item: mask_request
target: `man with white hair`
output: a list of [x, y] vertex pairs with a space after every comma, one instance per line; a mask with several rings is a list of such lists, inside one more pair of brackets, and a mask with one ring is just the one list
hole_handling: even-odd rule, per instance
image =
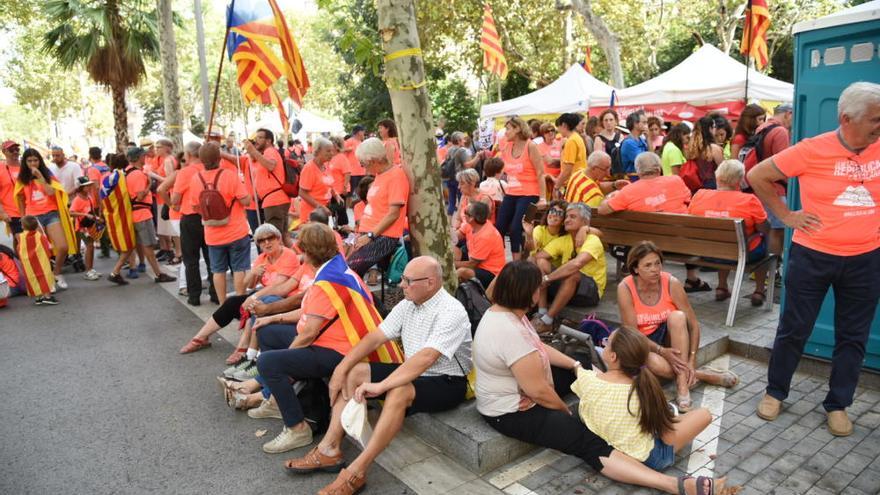
[[379, 138], [369, 138], [359, 145], [356, 151], [356, 156], [366, 167], [367, 173], [375, 177], [367, 195], [367, 203], [358, 226], [359, 235], [347, 260], [349, 267], [362, 277], [370, 267], [392, 255], [396, 250], [402, 237], [407, 216], [407, 205], [410, 189], [410, 182], [403, 168], [394, 166], [388, 159], [384, 144]]
[[660, 159], [654, 152], [642, 152], [635, 158], [635, 165], [639, 180], [623, 188], [602, 201], [598, 208], [598, 214], [605, 215], [618, 211], [663, 212], [670, 213], [686, 213], [691, 194], [688, 188], [679, 176], [663, 176]]
[[72, 197], [75, 193], [77, 188], [77, 178], [83, 175], [81, 167], [76, 163], [68, 160], [65, 155], [63, 148], [59, 146], [51, 146], [51, 162], [47, 165], [50, 171], [57, 178], [64, 188], [65, 192]]
[[[823, 402], [830, 434], [838, 436], [850, 435], [854, 429], [845, 409], [852, 403], [872, 323], [880, 296], [880, 286], [876, 280], [880, 267], [880, 212], [877, 207], [880, 192], [880, 84], [859, 81], [846, 88], [838, 99], [838, 129], [806, 139], [757, 165], [747, 175], [756, 194], [769, 209], [794, 231], [785, 276], [785, 299], [768, 368], [768, 384], [765, 395], [757, 409], [758, 416], [770, 422], [777, 417], [789, 392], [792, 377], [829, 288], [834, 288], [835, 338], [828, 392]], [[797, 176], [802, 209], [792, 211], [774, 189], [774, 182]]]
[[299, 190], [299, 218], [303, 224], [309, 221], [309, 216], [311, 212], [320, 207], [328, 207], [333, 195], [333, 176], [329, 173], [328, 166], [334, 154], [334, 145], [330, 140], [319, 136], [313, 140], [313, 159], [304, 166], [300, 175]]
[[573, 172], [566, 187], [565, 200], [570, 203], [580, 202], [592, 207], [598, 207], [607, 194], [622, 188], [631, 183], [627, 180], [604, 181], [609, 176], [612, 162], [610, 155], [603, 151], [597, 150], [592, 153], [587, 160], [587, 168]]

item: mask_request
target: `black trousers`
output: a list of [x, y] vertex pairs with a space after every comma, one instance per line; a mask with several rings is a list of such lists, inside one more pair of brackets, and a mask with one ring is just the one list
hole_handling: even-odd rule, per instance
[[871, 327], [880, 296], [880, 286], [877, 282], [877, 276], [880, 272], [880, 249], [854, 256], [834, 256], [792, 243], [788, 256], [788, 268], [785, 272], [785, 298], [769, 363], [767, 394], [781, 401], [788, 396], [792, 377], [800, 360], [807, 340], [812, 332], [819, 312], [829, 288], [833, 288], [834, 304], [834, 346], [828, 392], [822, 404], [826, 411], [842, 410], [852, 405]]
[[196, 214], [183, 215], [180, 221], [180, 233], [182, 257], [185, 269], [186, 287], [190, 300], [197, 300], [202, 290], [202, 283], [199, 265], [199, 255], [203, 257], [208, 270], [209, 278], [209, 283], [213, 286], [210, 274], [210, 262], [207, 245], [204, 238], [204, 228], [202, 224], [200, 215]]
[[249, 294], [241, 295], [236, 294], [227, 297], [223, 304], [212, 314], [212, 317], [218, 325], [222, 328], [228, 325], [234, 319], [238, 319], [240, 315], [240, 309], [243, 303], [249, 296]]

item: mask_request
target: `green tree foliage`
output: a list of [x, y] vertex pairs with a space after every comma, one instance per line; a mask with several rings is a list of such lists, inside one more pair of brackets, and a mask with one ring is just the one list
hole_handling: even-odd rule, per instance
[[476, 127], [478, 112], [475, 101], [469, 92], [464, 82], [458, 79], [441, 79], [434, 81], [429, 81], [429, 91], [434, 119], [438, 122], [441, 117], [446, 121], [446, 129], [454, 131], [458, 130], [468, 132]]

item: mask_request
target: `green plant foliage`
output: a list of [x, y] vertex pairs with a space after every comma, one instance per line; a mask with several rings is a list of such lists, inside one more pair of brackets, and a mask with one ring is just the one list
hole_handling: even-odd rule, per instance
[[442, 117], [446, 122], [445, 129], [452, 131], [470, 131], [476, 127], [479, 113], [474, 100], [463, 81], [456, 79], [442, 79], [435, 81], [429, 81], [429, 90], [434, 118], [436, 122]]

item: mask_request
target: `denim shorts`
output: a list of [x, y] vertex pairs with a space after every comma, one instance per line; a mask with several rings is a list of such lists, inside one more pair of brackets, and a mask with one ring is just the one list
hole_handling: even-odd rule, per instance
[[651, 334], [647, 335], [648, 339], [655, 343], [662, 346], [666, 346], [666, 338], [668, 331], [667, 322], [663, 322]]
[[659, 438], [655, 438], [654, 446], [650, 453], [648, 458], [643, 463], [644, 465], [658, 472], [666, 469], [674, 464], [675, 460], [674, 448], [670, 445], [666, 444]]
[[60, 216], [58, 210], [54, 210], [43, 214], [35, 215], [41, 225], [45, 228], [55, 223], [60, 223]]
[[250, 237], [246, 236], [238, 240], [224, 245], [214, 246], [208, 246], [211, 268], [211, 272], [216, 274], [221, 273], [225, 273], [229, 268], [233, 272], [246, 272], [250, 267]]

